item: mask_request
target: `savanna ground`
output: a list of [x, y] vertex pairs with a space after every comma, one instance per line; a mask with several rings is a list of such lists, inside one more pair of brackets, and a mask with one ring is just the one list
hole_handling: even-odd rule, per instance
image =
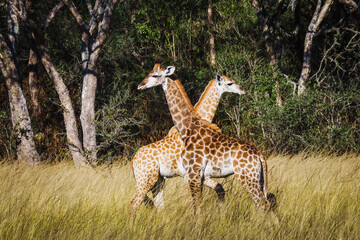
[[189, 194], [182, 178], [167, 179], [165, 190], [166, 207], [159, 212], [142, 206], [135, 221], [129, 221], [128, 204], [135, 190], [135, 182], [133, 178], [130, 164], [94, 169], [76, 169], [68, 161], [53, 165], [43, 165], [32, 167], [24, 165], [3, 163], [0, 167], [0, 239], [7, 239], [360, 239], [360, 183], [360, 157], [355, 155], [332, 156], [317, 154], [302, 154], [293, 156], [271, 156], [268, 160], [270, 172], [269, 190], [277, 195], [279, 224], [274, 224], [264, 219], [262, 214], [256, 210], [250, 197], [233, 177], [219, 180], [227, 191], [226, 201], [224, 205], [219, 204], [215, 193], [204, 187], [202, 215], [194, 219]]

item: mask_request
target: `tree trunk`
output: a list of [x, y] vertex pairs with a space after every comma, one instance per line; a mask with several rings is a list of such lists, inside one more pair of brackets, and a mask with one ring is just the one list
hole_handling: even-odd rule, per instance
[[[266, 49], [268, 54], [269, 54], [272, 71], [274, 78], [277, 78], [278, 72], [277, 74], [278, 62], [277, 56], [281, 55], [277, 50], [274, 36], [271, 35], [271, 28], [269, 20], [270, 16], [265, 15], [267, 14], [261, 1], [253, 0], [252, 3], [254, 9], [258, 17], [259, 22], [262, 28], [262, 32], [265, 42]], [[283, 104], [281, 96], [280, 87], [278, 81], [276, 81], [275, 86], [276, 101], [277, 105], [281, 107]], [[280, 27], [280, 22], [281, 10], [282, 6], [280, 4], [282, 4], [282, 1], [280, 1], [277, 12], [274, 18], [274, 22], [276, 26], [272, 27]]]
[[10, 48], [6, 43], [4, 38], [0, 33], [0, 68], [6, 81], [6, 85], [8, 89], [11, 113], [12, 124], [16, 131], [17, 137], [17, 158], [19, 162], [35, 163], [39, 161], [39, 155], [36, 150], [34, 141], [33, 136], [33, 132], [31, 126], [31, 122], [26, 103], [21, 87], [21, 80], [17, 66], [17, 62], [15, 54], [15, 51]]
[[216, 63], [215, 42], [214, 35], [214, 23], [212, 17], [213, 12], [212, 9], [212, 2], [213, 1], [209, 0], [208, 13], [209, 30], [210, 34], [210, 63], [211, 67], [214, 67]]
[[305, 38], [304, 45], [304, 49], [303, 60], [302, 69], [298, 84], [298, 95], [301, 95], [306, 89], [306, 83], [309, 77], [311, 69], [311, 48], [313, 40], [314, 34], [314, 32], [307, 32]]
[[298, 95], [300, 95], [304, 93], [306, 89], [306, 83], [309, 78], [311, 70], [311, 48], [313, 43], [313, 39], [316, 32], [317, 32], [322, 21], [330, 7], [333, 1], [334, 0], [327, 0], [323, 6], [321, 8], [321, 0], [317, 0], [317, 5], [315, 10], [311, 21], [308, 27], [308, 30], [305, 36], [304, 47], [303, 61], [301, 74], [298, 83]]
[[[278, 82], [279, 81], [276, 81], [275, 86], [276, 102], [279, 107], [282, 107], [283, 106], [283, 102], [281, 96], [280, 86]], [[279, 75], [276, 72], [275, 76]]]
[[83, 144], [85, 153], [87, 157], [91, 162], [95, 160], [97, 155], [96, 142], [96, 136], [95, 113], [95, 102], [97, 83], [97, 77], [95, 71], [94, 65], [92, 64], [94, 60], [90, 60], [90, 63], [84, 71], [83, 81], [82, 96], [81, 112], [80, 117], [83, 135]]
[[61, 103], [63, 109], [63, 113], [68, 146], [74, 162], [75, 166], [83, 166], [87, 165], [87, 161], [84, 155], [82, 145], [79, 139], [78, 126], [76, 120], [75, 112], [72, 104], [68, 88], [66, 86], [61, 76], [52, 62], [49, 53], [49, 51], [44, 43], [43, 34], [40, 29], [36, 24], [33, 10], [29, 9], [28, 13], [31, 35], [42, 63], [49, 76], [53, 81]]
[[[100, 49], [101, 49], [106, 38], [106, 33], [109, 28], [111, 16], [117, 1], [118, 0], [111, 0], [107, 2], [96, 1], [93, 9], [90, 3], [88, 6], [91, 21], [87, 24], [83, 21], [82, 17], [71, 0], [64, 0], [64, 2], [73, 16], [81, 31], [81, 35], [82, 49], [81, 53], [83, 76], [82, 101], [80, 118], [83, 136], [83, 144], [86, 157], [92, 162], [96, 160], [97, 156], [96, 131], [95, 118], [95, 104], [97, 84], [96, 64], [99, 56]], [[98, 31], [97, 35], [94, 40], [93, 33], [96, 29], [98, 25], [97, 31]]]
[[69, 149], [72, 155], [74, 162], [76, 166], [85, 166], [87, 162], [86, 158], [84, 156], [82, 146], [79, 137], [77, 125], [76, 120], [75, 112], [73, 108], [69, 92], [62, 78], [51, 61], [48, 55], [48, 50], [44, 49], [44, 45], [39, 47], [45, 50], [41, 54], [40, 52], [42, 62], [48, 74], [53, 81], [57, 92], [62, 106], [66, 132]]
[[32, 45], [32, 48], [30, 49], [28, 65], [29, 71], [29, 79], [28, 79], [30, 95], [33, 106], [34, 116], [39, 116], [41, 112], [41, 110], [38, 97], [39, 97], [38, 84], [38, 70], [37, 68], [38, 60]]
[[254, 9], [258, 17], [259, 22], [262, 27], [262, 33], [265, 41], [265, 45], [270, 58], [270, 64], [273, 66], [277, 65], [277, 61], [275, 51], [274, 41], [272, 37], [268, 20], [271, 16], [265, 16], [266, 12], [263, 6], [259, 2], [258, 0], [253, 0], [252, 3]]

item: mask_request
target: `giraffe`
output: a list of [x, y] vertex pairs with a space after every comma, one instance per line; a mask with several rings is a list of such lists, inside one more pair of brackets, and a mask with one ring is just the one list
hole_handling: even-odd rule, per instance
[[199, 115], [191, 104], [180, 82], [174, 74], [175, 67], [169, 65], [165, 70], [159, 69], [159, 71], [150, 73], [138, 86], [139, 91], [156, 86], [161, 85], [164, 91], [172, 118], [174, 124], [180, 136], [184, 143], [184, 148], [181, 154], [182, 165], [178, 166], [186, 173], [185, 177], [188, 182], [193, 201], [195, 214], [199, 212], [201, 203], [201, 192], [204, 179], [212, 177], [226, 177], [233, 174], [251, 196], [256, 206], [264, 211], [273, 210], [276, 200], [275, 195], [267, 193], [267, 180], [265, 168], [264, 169], [265, 158], [259, 149], [253, 143], [228, 137], [223, 134], [212, 124], [201, 119]]
[[[167, 136], [159, 141], [150, 144], [142, 147], [137, 151], [132, 161], [132, 166], [137, 186], [134, 196], [130, 203], [130, 210], [134, 215], [142, 202], [153, 204], [151, 200], [147, 197], [147, 193], [152, 189], [155, 206], [159, 208], [164, 207], [163, 191], [165, 179], [178, 176], [184, 177], [186, 173], [180, 171], [179, 165], [181, 164], [180, 157], [184, 145], [174, 126], [169, 132]], [[214, 116], [221, 97], [224, 92], [232, 92], [240, 95], [245, 93], [239, 85], [225, 75], [221, 76], [217, 74], [215, 80], [211, 80], [205, 89], [198, 102], [195, 106], [195, 109], [204, 120], [211, 122]], [[204, 185], [216, 191], [220, 200], [224, 202], [225, 192], [222, 185], [209, 178], [204, 179]], [[160, 69], [160, 59], [155, 65], [152, 72], [158, 72]]]

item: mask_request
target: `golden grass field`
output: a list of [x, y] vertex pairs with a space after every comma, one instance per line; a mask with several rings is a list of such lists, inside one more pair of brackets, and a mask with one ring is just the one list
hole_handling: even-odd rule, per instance
[[128, 204], [135, 190], [135, 185], [130, 164], [114, 166], [110, 168], [100, 167], [96, 169], [77, 169], [69, 162], [64, 162], [54, 165], [43, 165], [32, 167], [24, 165], [3, 163], [0, 167], [0, 239], [7, 239], [360, 239], [360, 157], [355, 155], [332, 156], [302, 154], [294, 156], [272, 156], [267, 160], [270, 171], [269, 190], [277, 195], [279, 224], [275, 224], [256, 209], [250, 197], [233, 177], [219, 180], [226, 190], [226, 201], [224, 205], [219, 204], [215, 193], [211, 190], [204, 188], [202, 214], [195, 218], [192, 211], [190, 197], [185, 184], [182, 178], [168, 179], [165, 188], [165, 209], [158, 211], [142, 206], [134, 222], [129, 221]]

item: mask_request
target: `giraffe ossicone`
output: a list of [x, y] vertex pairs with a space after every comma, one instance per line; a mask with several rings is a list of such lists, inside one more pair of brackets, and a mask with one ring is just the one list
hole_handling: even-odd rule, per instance
[[[181, 154], [182, 165], [186, 173], [185, 177], [188, 181], [194, 204], [195, 212], [198, 212], [201, 202], [201, 190], [203, 183], [203, 179], [214, 177], [225, 177], [234, 174], [238, 180], [250, 194], [255, 204], [260, 208], [266, 211], [273, 205], [268, 202], [276, 200], [274, 194], [267, 194], [267, 171], [266, 162], [264, 156], [258, 148], [252, 143], [225, 136], [206, 121], [202, 120], [191, 104], [180, 82], [172, 75], [160, 70], [161, 71], [149, 75], [139, 84], [138, 89], [142, 90], [151, 87], [162, 85], [173, 121], [184, 144], [184, 148]], [[170, 69], [174, 69], [171, 65]]]

